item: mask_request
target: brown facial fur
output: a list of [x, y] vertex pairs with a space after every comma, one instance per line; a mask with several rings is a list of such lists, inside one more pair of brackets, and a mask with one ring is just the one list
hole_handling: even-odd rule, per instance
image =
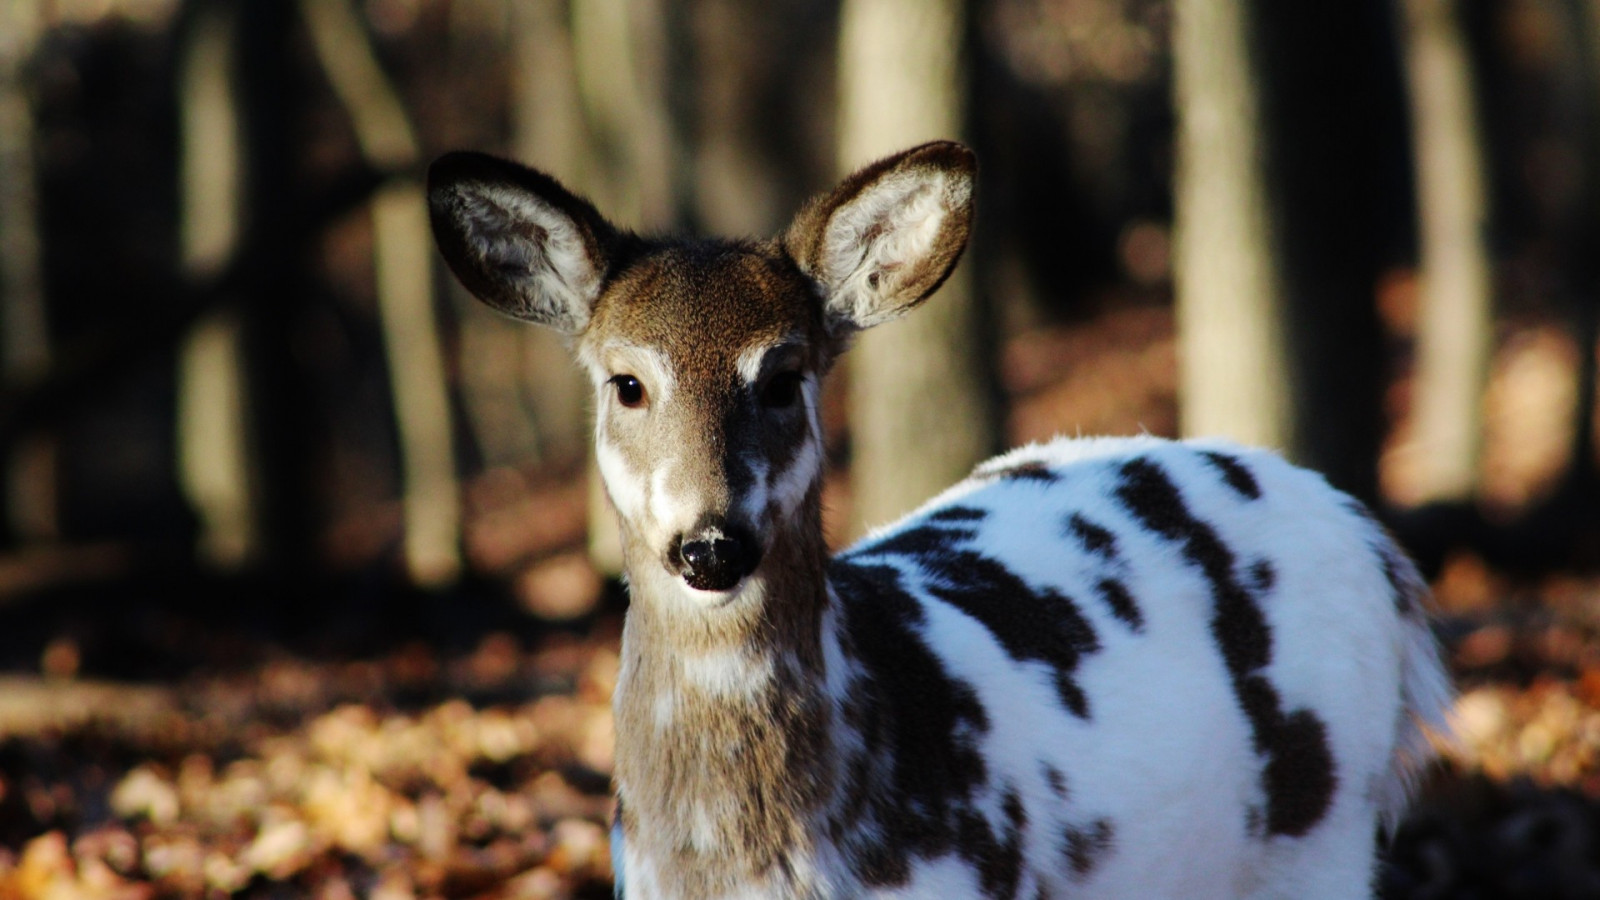
[[592, 341], [597, 333], [664, 348], [685, 373], [714, 376], [720, 364], [732, 365], [732, 354], [755, 342], [777, 340], [799, 329], [819, 351], [824, 345], [819, 301], [809, 281], [775, 243], [706, 241], [672, 244], [644, 255], [619, 273], [601, 297], [583, 341]]
[[[639, 553], [629, 561], [646, 564], [645, 555], [663, 553], [670, 539], [706, 515], [722, 516], [751, 532], [766, 548], [773, 537], [769, 518], [780, 511], [742, 509], [740, 503], [755, 481], [787, 469], [806, 442], [819, 439], [803, 402], [786, 409], [766, 408], [759, 400], [760, 387], [775, 374], [797, 371], [818, 383], [835, 353], [822, 326], [821, 306], [810, 283], [774, 244], [707, 242], [672, 245], [643, 256], [617, 276], [597, 304], [590, 327], [579, 340], [579, 353], [591, 362], [597, 383], [618, 375], [633, 375], [644, 384], [648, 409], [629, 409], [606, 403], [608, 386], [600, 384], [598, 438], [618, 453], [647, 497], [645, 510], [623, 510]], [[657, 372], [627, 348], [647, 348], [663, 357], [673, 387], [658, 384]], [[754, 386], [739, 369], [740, 354], [769, 348]], [[674, 518], [660, 521], [661, 491], [679, 501]]]

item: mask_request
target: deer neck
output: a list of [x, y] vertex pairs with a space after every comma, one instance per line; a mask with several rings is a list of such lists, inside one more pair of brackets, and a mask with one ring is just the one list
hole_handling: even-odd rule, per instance
[[629, 568], [631, 602], [623, 636], [623, 663], [616, 695], [617, 741], [616, 772], [629, 857], [654, 859], [656, 878], [682, 884], [658, 884], [662, 896], [716, 897], [741, 886], [766, 885], [775, 896], [808, 854], [812, 821], [831, 790], [831, 713], [824, 686], [823, 650], [827, 617], [826, 548], [821, 538], [818, 491], [811, 492], [790, 532], [781, 535], [735, 599], [716, 609], [686, 608], [679, 586], [648, 558]]

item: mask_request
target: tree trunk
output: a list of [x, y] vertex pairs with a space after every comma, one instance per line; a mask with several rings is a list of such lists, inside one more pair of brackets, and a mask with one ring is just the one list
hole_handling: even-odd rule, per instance
[[1414, 397], [1422, 501], [1464, 501], [1470, 499], [1477, 482], [1482, 434], [1481, 402], [1488, 375], [1492, 337], [1492, 280], [1486, 240], [1487, 196], [1480, 126], [1463, 29], [1456, 0], [1405, 0], [1406, 56], [1412, 113], [1419, 228], [1421, 288]]
[[1386, 208], [1404, 187], [1388, 149], [1398, 143], [1400, 111], [1388, 98], [1399, 92], [1390, 25], [1380, 9], [1366, 5], [1289, 5], [1261, 0], [1180, 0], [1176, 8], [1175, 74], [1178, 126], [1176, 286], [1180, 349], [1182, 429], [1189, 434], [1217, 434], [1281, 449], [1295, 461], [1322, 471], [1333, 484], [1365, 500], [1375, 500], [1384, 360], [1374, 290], [1394, 211]]
[[1175, 0], [1174, 81], [1177, 112], [1177, 169], [1175, 175], [1175, 292], [1180, 361], [1180, 424], [1185, 435], [1222, 435], [1251, 444], [1287, 449], [1293, 434], [1287, 369], [1282, 283], [1269, 205], [1265, 148], [1247, 5], [1243, 0]]
[[[998, 446], [997, 407], [989, 358], [989, 331], [969, 267], [959, 267], [936, 295], [904, 319], [864, 333], [848, 361], [854, 530], [880, 524], [906, 512], [964, 475]], [[839, 164], [843, 172], [931, 138], [958, 138], [964, 130], [964, 4], [958, 0], [847, 0], [843, 5], [839, 55]]]
[[[460, 573], [460, 501], [456, 477], [451, 407], [432, 287], [433, 248], [423, 187], [413, 179], [397, 179], [378, 191], [372, 203], [375, 279], [403, 467], [404, 554], [412, 582], [432, 588], [453, 582]], [[346, 0], [302, 0], [299, 8], [309, 28], [319, 60], [351, 120], [364, 157], [376, 170], [412, 170], [421, 158], [417, 142], [397, 92], [386, 77], [356, 13]]]
[[[0, 372], [8, 386], [43, 375], [52, 360], [43, 286], [34, 143], [34, 116], [24, 82], [24, 66], [32, 54], [39, 27], [37, 5], [25, 3], [0, 3]], [[53, 436], [34, 434], [17, 443], [6, 460], [6, 529], [13, 539], [55, 538], [57, 529], [54, 478], [56, 451]]]
[[1567, 10], [1577, 35], [1578, 97], [1571, 118], [1578, 133], [1579, 158], [1584, 160], [1583, 187], [1562, 211], [1562, 257], [1569, 284], [1571, 326], [1580, 350], [1569, 471], [1566, 479], [1565, 492], [1586, 509], [1591, 519], [1599, 514], [1593, 500], [1600, 491], [1600, 447], [1596, 447], [1596, 402], [1600, 392], [1600, 347], [1600, 263], [1593, 249], [1600, 244], [1600, 3], [1595, 0], [1568, 0]]
[[[199, 557], [216, 567], [231, 568], [250, 562], [257, 552], [256, 503], [245, 412], [246, 388], [242, 369], [240, 319], [233, 309], [222, 309], [208, 314], [194, 325], [179, 352], [179, 391], [177, 409], [179, 481], [200, 522]], [[241, 225], [242, 154], [234, 84], [234, 53], [237, 7], [231, 3], [207, 3], [192, 9], [182, 51], [179, 76], [180, 158], [180, 251], [185, 275], [192, 283], [217, 276], [236, 254]]]

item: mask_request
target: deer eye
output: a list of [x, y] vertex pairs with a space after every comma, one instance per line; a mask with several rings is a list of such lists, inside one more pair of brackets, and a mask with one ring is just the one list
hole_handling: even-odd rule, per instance
[[803, 376], [799, 371], [779, 372], [770, 378], [762, 388], [760, 394], [760, 401], [763, 406], [770, 408], [785, 408], [793, 405], [799, 397]]
[[609, 381], [614, 387], [618, 401], [624, 406], [630, 408], [637, 408], [643, 406], [645, 402], [645, 393], [644, 386], [636, 377], [626, 374], [620, 374], [612, 377]]

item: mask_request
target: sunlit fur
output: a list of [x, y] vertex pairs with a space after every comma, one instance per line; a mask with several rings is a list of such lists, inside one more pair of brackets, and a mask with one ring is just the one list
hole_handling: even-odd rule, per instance
[[[617, 878], [629, 898], [1354, 898], [1371, 896], [1378, 827], [1399, 815], [1427, 750], [1424, 727], [1440, 728], [1450, 694], [1425, 617], [1426, 591], [1412, 566], [1359, 504], [1271, 454], [1222, 443], [1176, 443], [1149, 438], [1055, 441], [992, 460], [925, 507], [831, 560], [820, 533], [824, 443], [817, 406], [821, 381], [854, 332], [906, 313], [938, 287], [960, 255], [971, 220], [973, 158], [963, 147], [929, 144], [869, 166], [807, 205], [781, 238], [771, 241], [646, 241], [616, 229], [546, 176], [477, 155], [446, 156], [431, 173], [435, 231], [450, 266], [483, 300], [512, 315], [568, 331], [596, 390], [596, 460], [621, 522], [630, 598], [616, 698]], [[689, 536], [750, 541], [752, 566], [723, 591], [690, 587], [674, 549]], [[620, 402], [616, 377], [636, 378], [643, 392]], [[775, 376], [798, 378], [796, 391], [766, 391]], [[553, 286], [546, 261], [565, 272]]]

